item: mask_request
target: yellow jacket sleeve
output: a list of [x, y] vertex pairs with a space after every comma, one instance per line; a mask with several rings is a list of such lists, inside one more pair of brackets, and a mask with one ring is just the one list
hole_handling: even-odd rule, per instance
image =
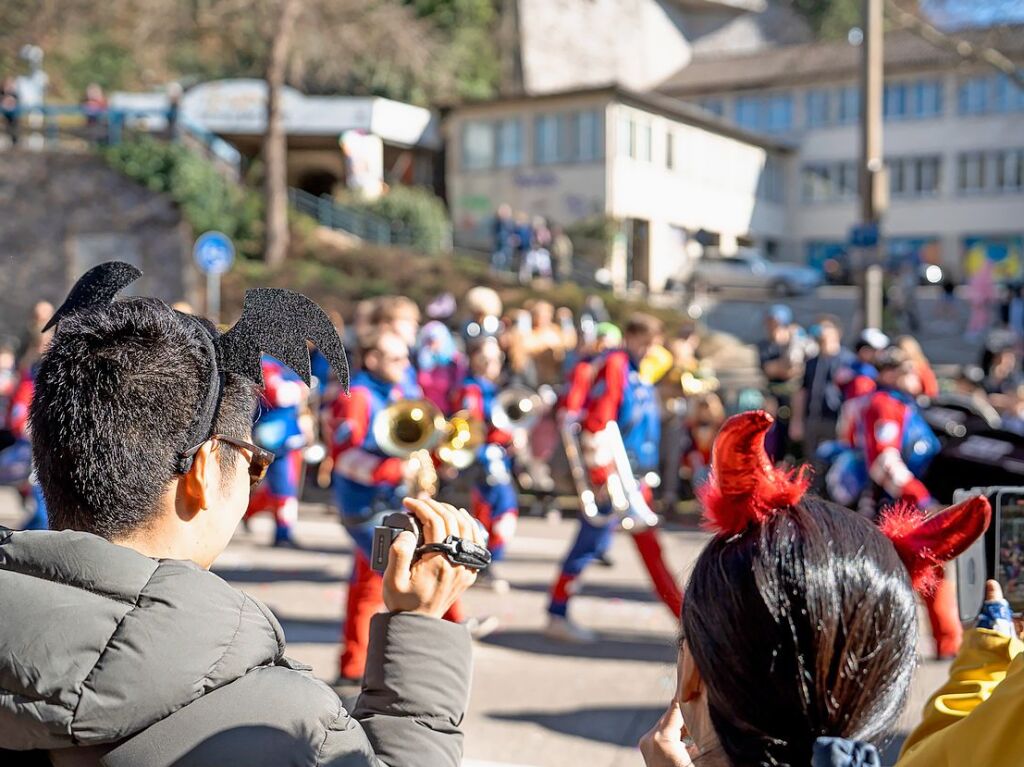
[[949, 680], [931, 698], [925, 708], [922, 721], [905, 742], [897, 767], [958, 767], [975, 764], [990, 767], [1017, 767], [1024, 759], [1024, 676], [1024, 642], [988, 629], [971, 629], [965, 632], [963, 645], [951, 668]]

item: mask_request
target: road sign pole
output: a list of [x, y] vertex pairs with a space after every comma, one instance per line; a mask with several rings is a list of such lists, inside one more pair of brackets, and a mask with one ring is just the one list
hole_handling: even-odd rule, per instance
[[207, 274], [206, 305], [207, 310], [206, 312], [208, 319], [215, 324], [219, 323], [220, 315], [220, 273], [212, 271]]

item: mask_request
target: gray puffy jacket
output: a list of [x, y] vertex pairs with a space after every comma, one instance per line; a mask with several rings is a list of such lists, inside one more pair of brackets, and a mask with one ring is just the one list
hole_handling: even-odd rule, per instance
[[0, 764], [28, 764], [31, 751], [57, 765], [250, 767], [300, 765], [453, 767], [461, 761], [462, 737], [458, 729], [468, 700], [471, 643], [463, 627], [419, 615], [395, 614], [374, 617], [364, 689], [353, 713], [347, 712], [331, 689], [311, 676], [308, 669], [284, 658], [285, 640], [279, 623], [265, 606], [190, 562], [151, 559], [95, 536], [77, 532], [14, 532], [0, 527]]

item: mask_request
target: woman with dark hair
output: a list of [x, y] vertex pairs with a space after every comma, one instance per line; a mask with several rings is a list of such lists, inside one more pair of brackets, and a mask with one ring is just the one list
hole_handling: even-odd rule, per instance
[[640, 744], [648, 767], [676, 767], [695, 763], [731, 767], [878, 767], [878, 752], [904, 708], [916, 659], [917, 627], [915, 589], [927, 590], [937, 568], [966, 548], [987, 527], [990, 510], [983, 496], [929, 517], [907, 507], [891, 511], [879, 526], [842, 507], [805, 494], [808, 484], [804, 470], [791, 472], [775, 468], [764, 451], [764, 436], [773, 423], [769, 415], [760, 410], [735, 416], [725, 423], [713, 447], [711, 478], [701, 491], [706, 527], [715, 534], [696, 562], [684, 598], [677, 693], [664, 716]]

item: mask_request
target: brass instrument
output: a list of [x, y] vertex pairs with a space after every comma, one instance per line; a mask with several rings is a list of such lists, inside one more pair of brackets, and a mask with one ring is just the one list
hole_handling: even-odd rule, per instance
[[561, 418], [560, 423], [560, 431], [575, 487], [580, 504], [580, 510], [584, 517], [592, 521], [596, 520], [599, 515], [595, 492], [590, 482], [589, 473], [584, 461], [580, 441], [581, 426], [578, 422], [569, 418]]
[[411, 486], [408, 491], [412, 496], [424, 493], [432, 497], [436, 496], [439, 484], [431, 453], [435, 452], [443, 463], [461, 470], [473, 463], [477, 449], [484, 443], [484, 425], [470, 418], [464, 410], [447, 420], [436, 405], [425, 399], [412, 399], [395, 402], [379, 413], [372, 425], [373, 436], [379, 448], [388, 455], [408, 460], [410, 465]]
[[505, 389], [498, 394], [490, 414], [491, 420], [496, 429], [507, 432], [524, 431], [530, 431], [543, 414], [546, 404], [541, 394], [521, 386], [513, 386]]
[[[590, 523], [600, 526], [618, 522], [624, 530], [635, 531], [656, 526], [659, 521], [657, 514], [649, 506], [633, 473], [620, 431], [615, 421], [610, 421], [601, 435], [590, 435], [591, 442], [601, 440], [611, 460], [612, 468], [604, 488], [612, 504], [612, 513], [603, 517], [599, 512], [596, 493], [590, 482], [590, 475], [584, 459], [585, 449], [580, 438], [582, 432], [580, 423], [564, 418], [560, 429], [580, 503], [581, 512]], [[656, 486], [660, 479], [652, 472], [646, 478], [650, 486]]]

